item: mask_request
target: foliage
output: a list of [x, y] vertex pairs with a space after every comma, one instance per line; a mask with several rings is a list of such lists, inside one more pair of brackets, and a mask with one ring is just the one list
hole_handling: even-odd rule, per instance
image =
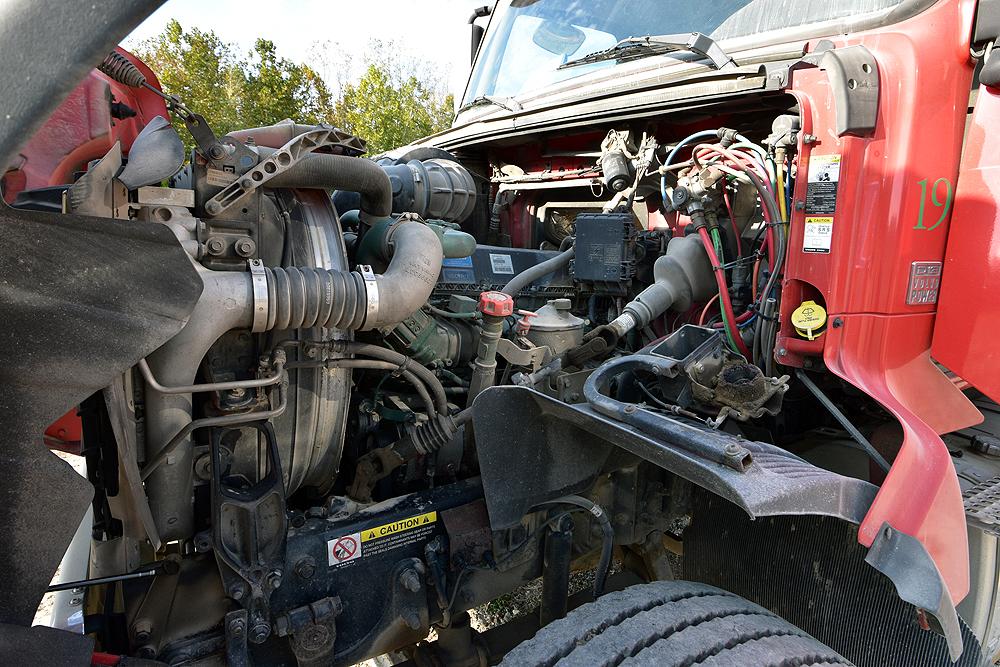
[[[164, 91], [178, 96], [187, 107], [203, 115], [218, 136], [242, 128], [268, 125], [289, 117], [299, 123], [330, 123], [368, 140], [370, 155], [405, 144], [448, 127], [452, 119], [453, 97], [440, 93], [440, 82], [421, 73], [420, 64], [396, 56], [391, 46], [375, 42], [367, 58], [365, 73], [357, 83], [344, 79], [344, 68], [338, 73], [337, 96], [314, 68], [282, 58], [271, 40], [257, 39], [245, 60], [235, 47], [222, 41], [214, 32], [183, 28], [176, 20], [170, 21], [163, 34], [142, 42], [135, 51], [157, 74]], [[194, 141], [177, 118], [174, 122], [189, 150]]]

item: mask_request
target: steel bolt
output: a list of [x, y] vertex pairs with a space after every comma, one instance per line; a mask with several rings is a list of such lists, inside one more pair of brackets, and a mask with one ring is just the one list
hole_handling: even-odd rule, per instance
[[724, 449], [726, 455], [731, 457], [736, 456], [740, 453], [741, 447], [735, 443], [731, 443], [726, 445], [725, 450]]
[[843, 326], [844, 322], [842, 318], [838, 317], [833, 320], [832, 326], [835, 328], [839, 328]]
[[211, 215], [216, 215], [222, 211], [222, 207], [220, 203], [215, 201], [210, 201], [206, 203], [205, 209], [207, 213]]
[[235, 251], [239, 256], [247, 258], [251, 257], [256, 252], [256, 245], [252, 239], [246, 238], [242, 238], [237, 241], [234, 246]]
[[631, 414], [635, 413], [637, 409], [635, 405], [633, 404], [629, 404], [625, 406], [624, 411], [627, 414]]
[[235, 600], [239, 601], [245, 596], [246, 592], [246, 586], [242, 582], [238, 582], [233, 585], [230, 589], [230, 596]]
[[420, 576], [413, 568], [407, 568], [399, 575], [399, 581], [403, 588], [412, 593], [418, 592], [421, 588], [421, 584], [422, 584]]
[[217, 143], [209, 147], [209, 157], [214, 160], [218, 160], [224, 157], [226, 153], [225, 148], [221, 144]]
[[782, 348], [777, 351], [778, 357], [782, 357], [786, 356], [787, 352], [784, 348]]
[[269, 624], [263, 621], [259, 621], [254, 624], [250, 631], [249, 640], [255, 644], [261, 644], [268, 638], [271, 632], [271, 629]]
[[403, 614], [403, 619], [407, 626], [413, 630], [419, 629], [421, 625], [419, 615], [414, 611], [410, 611]]
[[240, 182], [241, 187], [245, 189], [251, 189], [255, 183], [249, 178], [243, 178]]
[[223, 253], [225, 249], [225, 243], [220, 237], [211, 237], [206, 242], [206, 249], [210, 255], [219, 255]]
[[229, 624], [228, 629], [231, 634], [235, 636], [242, 636], [245, 630], [245, 622], [241, 619], [237, 618], [232, 620]]
[[316, 569], [315, 561], [312, 557], [306, 556], [299, 560], [294, 567], [295, 574], [301, 578], [305, 579], [309, 579], [314, 576]]
[[804, 144], [811, 144], [817, 141], [818, 137], [814, 135], [810, 134], [803, 134], [802, 140]]

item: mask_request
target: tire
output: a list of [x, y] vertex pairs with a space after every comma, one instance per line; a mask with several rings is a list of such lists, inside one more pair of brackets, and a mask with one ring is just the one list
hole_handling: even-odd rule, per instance
[[559, 667], [609, 665], [664, 667], [698, 665], [801, 667], [812, 665], [852, 665], [847, 660], [806, 633], [763, 608], [735, 595], [714, 587], [692, 582], [665, 581], [638, 585], [606, 595], [571, 612], [567, 616], [544, 627], [532, 638], [520, 644], [504, 657], [501, 667]]

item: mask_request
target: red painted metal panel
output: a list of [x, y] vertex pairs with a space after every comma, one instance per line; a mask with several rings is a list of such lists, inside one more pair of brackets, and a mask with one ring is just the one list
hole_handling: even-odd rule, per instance
[[[781, 313], [782, 329], [776, 349], [780, 362], [800, 366], [806, 356], [820, 356], [833, 372], [874, 398], [901, 422], [905, 440], [859, 533], [859, 541], [869, 546], [884, 522], [920, 540], [936, 563], [955, 602], [968, 593], [968, 552], [964, 512], [954, 467], [939, 434], [978, 423], [983, 418], [961, 392], [933, 363], [930, 353], [935, 303], [906, 303], [912, 262], [941, 262], [944, 257], [949, 221], [946, 211], [937, 225], [938, 211], [929, 201], [928, 185], [942, 179], [955, 183], [973, 69], [968, 50], [975, 1], [946, 0], [902, 23], [833, 40], [838, 47], [863, 44], [876, 59], [881, 83], [876, 128], [870, 137], [837, 136], [835, 95], [825, 72], [814, 68], [794, 71], [790, 91], [801, 101], [804, 134], [814, 135], [817, 141], [801, 145], [794, 200], [806, 200], [808, 160], [822, 155], [841, 155], [840, 174], [830, 253], [803, 252], [804, 210], [793, 210]], [[816, 341], [803, 341], [789, 326], [790, 312], [805, 298], [820, 298], [829, 312], [830, 329]]]
[[955, 197], [953, 218], [945, 260], [938, 314], [935, 325], [932, 352], [935, 358], [995, 400], [1000, 400], [1000, 310], [996, 300], [1000, 290], [1000, 131], [1000, 90], [982, 86], [980, 90], [967, 135]]
[[[136, 136], [149, 121], [157, 115], [169, 117], [163, 99], [148, 90], [128, 88], [112, 80], [95, 69], [71, 92], [69, 96], [22, 148], [3, 176], [5, 201], [11, 202], [21, 190], [70, 183], [75, 171], [84, 169], [89, 161], [103, 157], [116, 141], [121, 141], [123, 152], [126, 156]], [[122, 120], [111, 118], [111, 99], [127, 105], [136, 112], [136, 116]], [[153, 86], [159, 87], [158, 80], [151, 70], [136, 57], [120, 48], [120, 52], [135, 64]]]

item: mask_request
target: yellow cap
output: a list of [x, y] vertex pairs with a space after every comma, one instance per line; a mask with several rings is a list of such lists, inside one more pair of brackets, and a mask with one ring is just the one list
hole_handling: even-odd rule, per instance
[[811, 300], [806, 300], [799, 307], [795, 309], [791, 315], [791, 322], [799, 335], [809, 340], [814, 340], [824, 332], [827, 320], [827, 313], [823, 307]]

